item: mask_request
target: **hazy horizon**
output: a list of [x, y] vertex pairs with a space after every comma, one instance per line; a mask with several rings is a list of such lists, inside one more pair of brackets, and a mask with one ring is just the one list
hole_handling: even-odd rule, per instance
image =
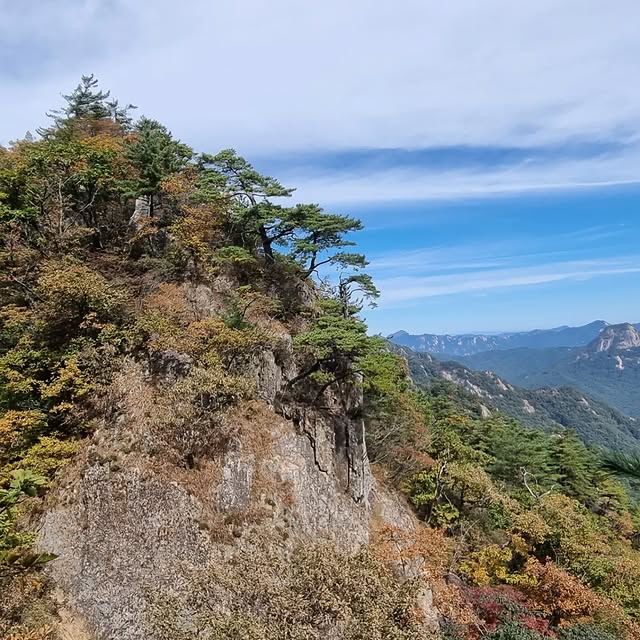
[[603, 321], [610, 325], [631, 324], [636, 326], [640, 323], [633, 320], [625, 320], [611, 321], [599, 318], [588, 321], [573, 325], [564, 324], [545, 327], [530, 327], [515, 329], [483, 330], [475, 330], [456, 332], [456, 333], [425, 330], [417, 331], [409, 331], [402, 327], [385, 335], [391, 335], [398, 332], [403, 331], [413, 335], [454, 335], [458, 336], [473, 335], [498, 335], [520, 333], [525, 333], [535, 331], [550, 331], [568, 328], [575, 328], [585, 326], [595, 322]]

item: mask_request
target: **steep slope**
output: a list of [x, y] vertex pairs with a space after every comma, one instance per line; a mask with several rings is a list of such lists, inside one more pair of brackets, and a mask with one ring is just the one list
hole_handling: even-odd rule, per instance
[[461, 387], [478, 398], [488, 415], [493, 411], [498, 410], [528, 426], [546, 429], [567, 428], [575, 430], [586, 443], [606, 446], [617, 449], [636, 448], [640, 443], [640, 424], [633, 418], [628, 417], [603, 403], [572, 387], [527, 389], [516, 386], [490, 371], [474, 371], [456, 362], [441, 362], [432, 356], [403, 350], [409, 362], [414, 380], [419, 384], [428, 385], [438, 379], [445, 379]]
[[[425, 429], [418, 402], [409, 389], [385, 386], [386, 379], [405, 380], [405, 370], [380, 339], [368, 336], [359, 303], [377, 296], [362, 254], [344, 251], [361, 221], [307, 203], [281, 204], [294, 191], [259, 173], [233, 150], [198, 155], [159, 123], [144, 117], [136, 122], [86, 75], [40, 134], [0, 150], [0, 637], [12, 640], [315, 640], [372, 637], [423, 640], [439, 627], [439, 616], [431, 602], [431, 587], [444, 584], [444, 561], [433, 562], [426, 539], [435, 533], [416, 517], [397, 485], [372, 477], [365, 439], [365, 425], [403, 419], [393, 407], [383, 415], [370, 407], [389, 407], [388, 394], [413, 411], [413, 426]], [[319, 265], [340, 267], [336, 287], [320, 286], [315, 274]]]
[[401, 330], [392, 334], [387, 338], [395, 344], [411, 348], [412, 350], [446, 356], [469, 356], [473, 354], [500, 350], [521, 348], [540, 349], [556, 347], [571, 347], [588, 345], [608, 323], [601, 321], [595, 321], [586, 325], [578, 327], [562, 327], [546, 330], [535, 330], [527, 332], [504, 333], [495, 335], [485, 334], [443, 335], [429, 334], [413, 335]]
[[[100, 637], [132, 640], [172, 638], [182, 628], [191, 627], [204, 612], [213, 619], [231, 605], [250, 611], [249, 591], [241, 593], [225, 583], [243, 580], [243, 561], [250, 556], [252, 566], [261, 566], [284, 585], [286, 577], [277, 573], [278, 566], [298, 557], [301, 548], [327, 544], [341, 553], [354, 553], [372, 542], [378, 531], [388, 526], [410, 533], [420, 525], [401, 499], [385, 490], [371, 475], [366, 450], [362, 420], [357, 418], [362, 400], [356, 389], [343, 388], [343, 393], [329, 397], [322, 410], [282, 402], [287, 380], [293, 377], [291, 353], [278, 361], [268, 351], [254, 362], [258, 399], [227, 416], [234, 435], [218, 453], [201, 458], [192, 469], [177, 465], [162, 425], [148, 415], [154, 381], [138, 366], [129, 362], [113, 385], [117, 392], [109, 419], [101, 425], [55, 495], [43, 521], [40, 538], [42, 548], [59, 556], [48, 572], [63, 593], [63, 605]], [[207, 603], [194, 590], [205, 581], [218, 581], [217, 604]], [[423, 615], [430, 625], [438, 625], [428, 589], [418, 596]], [[176, 354], [166, 353], [156, 365], [162, 372], [175, 370]], [[255, 589], [267, 588], [258, 581]]]
[[631, 416], [640, 416], [640, 398], [637, 392], [640, 384], [640, 334], [633, 324], [626, 324], [608, 326], [587, 346], [581, 349], [519, 350], [497, 351], [477, 354], [457, 360], [476, 370], [490, 370], [516, 384], [529, 388], [548, 386], [571, 386], [579, 389], [599, 400]]
[[609, 326], [602, 330], [598, 336], [588, 345], [587, 350], [599, 353], [603, 352], [620, 351], [631, 349], [640, 348], [640, 333], [631, 323], [624, 323], [622, 324]]

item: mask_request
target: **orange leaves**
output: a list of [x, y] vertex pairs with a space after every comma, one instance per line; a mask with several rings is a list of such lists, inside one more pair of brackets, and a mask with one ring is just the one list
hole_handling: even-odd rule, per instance
[[451, 539], [447, 538], [442, 530], [419, 525], [414, 528], [403, 528], [384, 522], [375, 527], [371, 545], [374, 553], [379, 559], [398, 568], [405, 574], [422, 575], [434, 579], [441, 575], [445, 569], [450, 564], [453, 551], [453, 545]]
[[552, 562], [542, 564], [534, 559], [529, 559], [524, 568], [523, 573], [531, 578], [530, 585], [523, 587], [534, 606], [541, 611], [550, 616], [554, 623], [590, 621], [594, 619], [619, 620], [625, 617], [622, 609], [609, 600], [598, 595], [573, 576], [562, 569]]
[[9, 410], [0, 417], [0, 451], [7, 451], [17, 446], [22, 442], [31, 440], [46, 427], [46, 417], [41, 411], [35, 410]]

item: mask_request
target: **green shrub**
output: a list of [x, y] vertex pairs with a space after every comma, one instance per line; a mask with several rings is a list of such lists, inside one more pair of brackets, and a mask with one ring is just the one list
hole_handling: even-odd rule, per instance
[[558, 638], [560, 640], [618, 640], [619, 636], [597, 625], [589, 624], [580, 624], [565, 628], [559, 631]]
[[15, 470], [12, 475], [8, 489], [0, 489], [0, 579], [41, 564], [51, 559], [51, 556], [44, 554], [36, 554], [30, 551], [29, 547], [33, 538], [32, 534], [21, 531], [17, 526], [20, 505], [28, 497], [35, 497], [39, 488], [45, 483], [45, 479], [27, 470]]
[[538, 633], [524, 627], [517, 623], [509, 622], [509, 623], [502, 625], [495, 631], [486, 637], [489, 640], [545, 640], [545, 637]]

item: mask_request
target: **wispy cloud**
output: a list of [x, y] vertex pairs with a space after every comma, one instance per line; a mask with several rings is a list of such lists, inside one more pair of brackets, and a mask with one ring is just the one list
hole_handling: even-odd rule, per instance
[[540, 161], [531, 149], [531, 160], [508, 165], [488, 163], [482, 167], [466, 165], [462, 159], [457, 169], [443, 169], [431, 166], [390, 167], [372, 170], [364, 169], [346, 171], [338, 169], [313, 176], [297, 174], [293, 168], [288, 181], [299, 185], [298, 196], [305, 198], [343, 204], [361, 202], [443, 200], [496, 197], [518, 193], [568, 190], [640, 184], [640, 145], [628, 145], [623, 151], [582, 157], [556, 158], [552, 161]]
[[0, 0], [0, 79], [3, 89], [0, 142], [6, 142], [43, 123], [45, 111], [60, 103], [59, 92], [71, 89], [81, 74], [94, 71], [119, 99], [140, 105], [141, 111], [158, 118], [197, 149], [214, 150], [231, 145], [246, 155], [269, 159], [299, 190], [299, 198], [334, 203], [479, 197], [526, 191], [592, 187], [633, 183], [640, 181], [640, 40], [637, 36], [640, 6], [636, 0], [618, 0], [614, 5], [594, 0], [543, 0], [533, 3], [496, 0], [435, 3], [421, 0], [300, 3], [293, 0], [183, 0], [157, 0], [152, 6], [127, 0], [63, 0], [52, 2]]
[[558, 263], [569, 257], [574, 259], [592, 254], [594, 246], [603, 240], [618, 237], [625, 233], [624, 225], [614, 224], [587, 227], [562, 233], [553, 230], [552, 243], [548, 237], [533, 238], [526, 236], [503, 233], [497, 241], [460, 242], [414, 249], [385, 251], [369, 255], [371, 271], [382, 279], [391, 273], [426, 273], [433, 275], [443, 272], [478, 271], [500, 267], [512, 269], [530, 264]]
[[371, 256], [370, 270], [381, 290], [381, 307], [411, 305], [422, 300], [458, 294], [485, 294], [497, 289], [517, 289], [565, 281], [583, 281], [601, 277], [640, 273], [640, 255], [630, 251], [612, 254], [610, 248], [605, 249], [607, 255], [599, 255], [602, 241], [622, 237], [625, 231], [624, 225], [613, 223], [576, 228], [561, 233], [550, 228], [547, 235], [532, 237], [527, 234], [503, 232], [494, 240], [474, 240], [430, 247], [380, 252]]
[[[152, 4], [130, 0], [0, 0], [0, 145], [44, 123], [46, 111], [61, 105], [60, 93], [72, 90], [81, 74], [94, 72], [116, 98], [139, 105], [140, 112], [163, 121], [175, 134], [198, 149], [211, 151], [230, 146], [297, 189], [296, 198], [330, 205], [390, 202], [433, 201], [428, 214], [435, 219], [440, 202], [640, 183], [640, 37], [640, 3], [636, 0], [539, 0], [530, 3], [505, 0], [430, 2], [423, 0], [329, 0], [313, 3], [290, 0], [155, 0]], [[620, 230], [609, 227], [580, 231], [547, 247], [520, 245], [512, 238], [463, 246], [442, 246], [400, 254], [381, 253], [378, 233], [371, 267], [383, 291], [382, 305], [406, 305], [464, 292], [476, 295], [509, 287], [523, 291], [538, 284], [637, 272], [640, 261], [627, 242], [613, 260], [579, 248], [614, 237]], [[471, 295], [452, 308], [451, 326], [459, 321]], [[493, 203], [480, 202], [481, 215], [490, 222]], [[411, 216], [399, 213], [386, 219], [395, 227]], [[448, 242], [462, 242], [453, 222]], [[495, 236], [506, 235], [494, 218]], [[511, 301], [501, 312], [506, 318], [514, 305]], [[630, 302], [620, 299], [622, 318]], [[493, 315], [477, 320], [488, 324]], [[373, 226], [388, 223], [374, 218]]]
[[413, 302], [422, 299], [461, 293], [484, 292], [496, 289], [524, 287], [570, 280], [583, 280], [606, 276], [640, 273], [640, 255], [614, 260], [607, 259], [597, 260], [568, 261], [522, 267], [493, 269], [470, 272], [440, 275], [390, 277], [378, 279], [377, 283], [382, 293], [381, 306], [395, 306], [399, 303]]

